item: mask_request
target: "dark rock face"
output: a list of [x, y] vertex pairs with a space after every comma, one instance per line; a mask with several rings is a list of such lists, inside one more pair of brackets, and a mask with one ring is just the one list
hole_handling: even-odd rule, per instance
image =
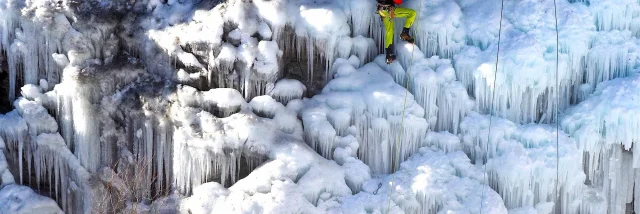
[[11, 110], [12, 108], [8, 100], [9, 86], [9, 82], [7, 64], [5, 58], [6, 57], [0, 57], [0, 114], [3, 114]]

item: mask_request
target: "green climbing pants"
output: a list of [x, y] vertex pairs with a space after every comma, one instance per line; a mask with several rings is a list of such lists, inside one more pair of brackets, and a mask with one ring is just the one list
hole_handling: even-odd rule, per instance
[[378, 12], [382, 18], [385, 28], [385, 48], [387, 48], [393, 43], [394, 29], [394, 25], [393, 18], [406, 18], [405, 25], [404, 23], [404, 28], [410, 28], [414, 22], [416, 15], [416, 11], [412, 9], [406, 8], [396, 7], [393, 11], [393, 16], [391, 16], [389, 11], [383, 10], [378, 11]]

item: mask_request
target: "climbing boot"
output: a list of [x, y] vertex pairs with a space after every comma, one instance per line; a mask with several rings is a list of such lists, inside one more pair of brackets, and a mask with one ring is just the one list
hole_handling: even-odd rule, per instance
[[412, 44], [414, 43], [414, 38], [412, 38], [409, 34], [409, 28], [403, 28], [403, 30], [401, 34], [400, 33], [400, 38], [404, 41], [406, 41]]
[[391, 64], [392, 62], [396, 60], [396, 58], [395, 54], [387, 54], [386, 58], [386, 62], [387, 64]]
[[396, 60], [396, 55], [392, 53], [393, 48], [392, 48], [393, 46], [392, 45], [387, 48], [386, 49], [386, 62], [387, 64], [391, 64], [392, 62]]

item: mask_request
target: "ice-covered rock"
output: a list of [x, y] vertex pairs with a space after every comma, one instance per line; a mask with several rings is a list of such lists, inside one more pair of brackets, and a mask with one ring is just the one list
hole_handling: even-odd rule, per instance
[[27, 214], [39, 213], [60, 214], [64, 213], [58, 206], [54, 200], [40, 195], [36, 193], [28, 187], [15, 184], [11, 184], [0, 188], [0, 212], [4, 213]]
[[297, 80], [291, 79], [282, 79], [277, 81], [274, 88], [268, 94], [278, 101], [285, 105], [290, 101], [296, 99], [301, 99], [306, 91], [306, 86]]
[[[11, 174], [7, 160], [4, 154], [4, 152], [0, 153], [0, 188], [4, 187], [4, 186], [15, 183], [15, 180], [12, 174]], [[0, 150], [4, 151], [6, 148], [5, 142], [3, 141], [1, 137], [0, 138]]]
[[[335, 206], [339, 198], [346, 197], [358, 191], [363, 182], [371, 178], [369, 167], [352, 157], [356, 155], [348, 152], [338, 156], [343, 159], [338, 163], [324, 159], [302, 141], [302, 131], [301, 127], [290, 133], [283, 132], [278, 127], [282, 126], [277, 119], [259, 118], [246, 109], [227, 118], [218, 119], [220, 124], [224, 123], [227, 128], [219, 132], [226, 134], [225, 139], [207, 142], [216, 135], [205, 134], [214, 130], [209, 128], [202, 132], [202, 140], [193, 135], [190, 142], [181, 144], [191, 147], [191, 154], [199, 154], [199, 151], [211, 151], [207, 154], [228, 151], [245, 151], [237, 154], [251, 159], [260, 154], [267, 160], [244, 178], [240, 180], [228, 189], [216, 182], [211, 182], [199, 184], [199, 180], [190, 181], [194, 187], [191, 196], [180, 202], [180, 208], [182, 212], [202, 213], [221, 212], [229, 213], [244, 212], [277, 213], [323, 213], [326, 208]], [[197, 167], [188, 171], [194, 173], [201, 172], [198, 166], [189, 164], [182, 167]], [[180, 127], [179, 131], [185, 132], [189, 126]], [[278, 112], [289, 111], [281, 106]], [[204, 157], [197, 156], [188, 158], [193, 160]], [[249, 153], [257, 153], [252, 158]], [[215, 151], [216, 147], [224, 151]], [[205, 167], [202, 169], [212, 169], [212, 167]], [[232, 139], [239, 137], [238, 142]], [[213, 174], [220, 173], [214, 170]], [[194, 176], [185, 176], [192, 179]], [[228, 170], [241, 170], [230, 168]], [[236, 172], [223, 172], [230, 174]], [[244, 129], [248, 125], [249, 129]]]

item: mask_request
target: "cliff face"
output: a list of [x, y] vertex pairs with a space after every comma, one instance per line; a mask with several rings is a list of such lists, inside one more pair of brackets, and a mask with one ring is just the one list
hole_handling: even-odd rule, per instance
[[8, 99], [9, 95], [8, 96], [9, 90], [9, 83], [8, 70], [6, 58], [0, 54], [0, 113], [4, 114], [12, 109], [11, 105]]
[[[385, 32], [372, 0], [0, 0], [0, 50], [5, 54], [0, 63], [0, 146], [15, 180], [55, 199], [62, 209], [70, 213], [122, 212], [263, 213], [315, 213], [414, 212], [506, 213], [508, 208], [518, 212], [619, 213], [627, 203], [640, 203], [633, 198], [640, 193], [640, 155], [633, 156], [631, 144], [640, 138], [630, 133], [640, 125], [640, 118], [604, 114], [612, 108], [631, 113], [640, 108], [620, 100], [637, 100], [629, 90], [639, 83], [634, 77], [640, 69], [640, 4], [637, 0], [558, 1], [558, 42], [556, 38], [553, 1], [525, 0], [506, 1], [502, 15], [501, 0], [408, 0], [402, 5], [419, 12], [410, 33], [416, 37], [416, 45], [394, 38], [397, 61], [386, 65], [382, 47]], [[562, 118], [562, 130], [555, 129], [556, 115], [566, 110], [573, 114]], [[401, 31], [404, 18], [395, 20], [396, 33]], [[554, 193], [556, 183], [559, 188], [559, 200]]]

